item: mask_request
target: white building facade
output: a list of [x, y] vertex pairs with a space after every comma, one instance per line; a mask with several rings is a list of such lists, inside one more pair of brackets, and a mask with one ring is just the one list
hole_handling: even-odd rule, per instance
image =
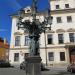
[[[41, 34], [40, 37], [39, 41], [40, 43], [40, 55], [42, 59], [42, 62], [49, 66], [55, 66], [64, 65], [68, 64], [73, 63], [75, 62], [75, 0], [50, 0], [51, 12], [51, 16], [53, 16], [53, 20], [51, 28], [51, 30], [46, 30], [46, 32]], [[10, 45], [9, 58], [10, 63], [14, 65], [16, 64], [20, 64], [23, 60], [24, 62], [24, 57], [29, 53], [28, 48], [29, 48], [28, 46], [29, 42], [28, 33], [23, 31], [22, 29], [18, 30], [17, 25], [18, 19], [17, 15], [13, 15], [12, 18], [12, 24], [11, 39]], [[29, 13], [31, 12], [31, 10], [28, 6], [27, 9], [25, 7], [25, 12], [26, 14], [23, 20], [23, 21], [27, 19], [31, 20], [32, 22], [32, 18]], [[44, 19], [44, 16], [43, 18], [44, 13], [39, 13], [41, 14], [37, 14], [37, 17], [40, 21], [41, 23]]]

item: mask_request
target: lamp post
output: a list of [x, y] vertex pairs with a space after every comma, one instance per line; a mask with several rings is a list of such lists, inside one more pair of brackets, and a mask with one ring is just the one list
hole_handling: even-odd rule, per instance
[[25, 14], [24, 10], [20, 10], [18, 14], [18, 18], [19, 20], [17, 25], [18, 27], [18, 29], [26, 29], [28, 32], [30, 40], [30, 45], [29, 50], [30, 48], [29, 52], [30, 50], [30, 56], [34, 56], [39, 55], [39, 42], [40, 34], [44, 32], [46, 32], [44, 31], [48, 28], [50, 28], [51, 30], [52, 18], [50, 14], [50, 10], [48, 7], [48, 12], [47, 16], [44, 17], [44, 21], [42, 22], [41, 22], [36, 18], [37, 14], [36, 16], [37, 11], [37, 7], [36, 6], [37, 0], [32, 0], [32, 10], [31, 15], [33, 19], [32, 18], [32, 22], [29, 20], [25, 20], [23, 23], [22, 21], [24, 13]]
[[[23, 18], [25, 14], [25, 11], [23, 9], [18, 12], [18, 25], [17, 23], [18, 29], [22, 29], [27, 30], [29, 35], [30, 41], [29, 50], [30, 54], [29, 58], [26, 58], [27, 63], [30, 63], [28, 64], [33, 63], [34, 67], [33, 65], [33, 69], [31, 66], [31, 69], [35, 70], [33, 71], [34, 72], [30, 74], [35, 75], [39, 75], [41, 74], [37, 74], [35, 73], [40, 73], [40, 70], [39, 72], [35, 72], [37, 71], [36, 68], [38, 67], [39, 70], [40, 68], [39, 63], [35, 68], [34, 65], [35, 67], [35, 62], [38, 63], [42, 62], [40, 61], [42, 60], [38, 57], [40, 57], [39, 48], [39, 42], [40, 34], [46, 32], [44, 31], [48, 28], [51, 29], [52, 20], [53, 18], [50, 14], [50, 7], [49, 9], [50, 5], [48, 8], [48, 11], [47, 16], [44, 17], [44, 21], [42, 22], [41, 22], [36, 18], [37, 14], [35, 13], [37, 13], [37, 9], [36, 4], [37, 4], [37, 0], [32, 0], [32, 8], [31, 17], [33, 18], [32, 21], [32, 22], [29, 20], [22, 21]], [[28, 68], [30, 69], [30, 67]]]

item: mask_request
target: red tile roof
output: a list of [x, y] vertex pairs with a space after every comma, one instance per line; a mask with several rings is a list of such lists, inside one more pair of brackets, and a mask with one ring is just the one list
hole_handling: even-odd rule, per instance
[[3, 44], [5, 43], [0, 41], [0, 49], [1, 47], [5, 48], [9, 48], [9, 47], [8, 43]]

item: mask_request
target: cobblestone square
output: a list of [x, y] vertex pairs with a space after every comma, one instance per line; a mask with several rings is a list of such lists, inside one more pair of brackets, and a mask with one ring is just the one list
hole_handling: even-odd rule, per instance
[[[20, 68], [0, 68], [0, 75], [27, 75], [29, 74], [25, 74], [27, 73], [23, 70], [18, 69]], [[62, 69], [58, 70], [60, 69], [55, 69], [53, 68], [48, 71], [41, 71], [41, 75], [75, 75], [75, 73], [66, 72], [68, 71], [64, 69], [65, 70]]]

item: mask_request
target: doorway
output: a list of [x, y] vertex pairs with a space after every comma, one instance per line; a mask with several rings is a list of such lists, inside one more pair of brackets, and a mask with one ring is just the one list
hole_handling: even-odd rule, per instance
[[69, 48], [70, 60], [70, 62], [71, 64], [75, 63], [75, 48], [71, 48], [73, 47]]

